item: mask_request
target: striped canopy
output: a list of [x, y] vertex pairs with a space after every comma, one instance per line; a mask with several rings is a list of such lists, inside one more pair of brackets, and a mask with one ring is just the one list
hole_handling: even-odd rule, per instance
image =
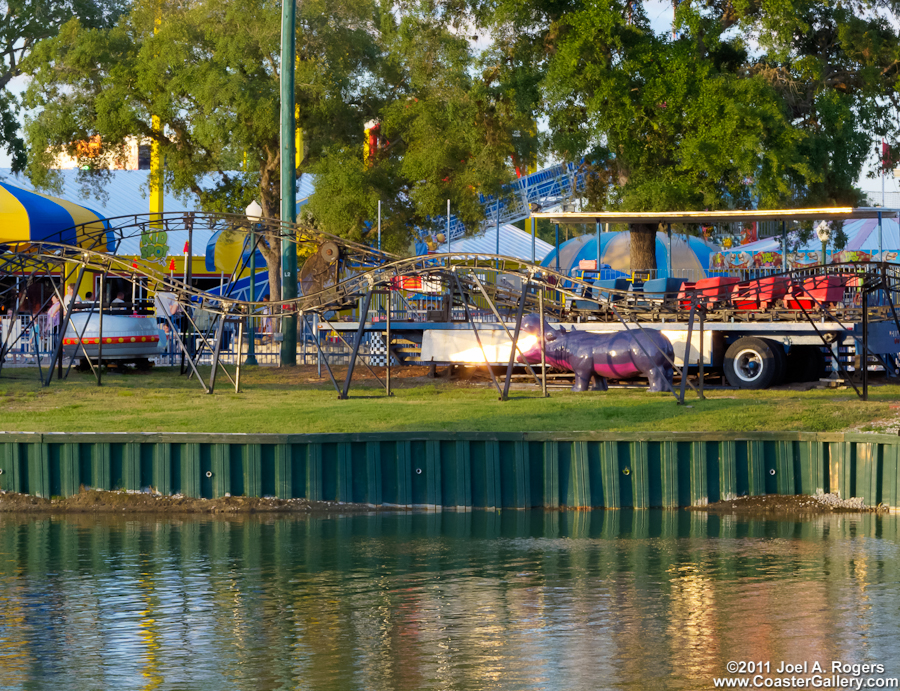
[[[675, 276], [691, 276], [696, 279], [705, 277], [709, 264], [710, 256], [718, 252], [720, 248], [713, 244], [699, 237], [673, 234], [671, 242], [672, 269]], [[630, 232], [600, 232], [600, 257], [601, 263], [609, 266], [612, 270], [626, 274], [631, 272]], [[586, 234], [572, 239], [560, 245], [559, 252], [559, 261], [560, 271], [567, 274], [578, 268], [580, 260], [597, 260], [597, 234]], [[669, 240], [666, 233], [658, 232], [656, 239], [656, 258], [659, 277], [668, 276], [669, 258]], [[544, 267], [556, 268], [556, 252], [554, 248], [541, 262]]]
[[[108, 246], [95, 246], [96, 242], [90, 236], [109, 227], [102, 215], [86, 207], [61, 199], [25, 190], [5, 182], [0, 182], [0, 243], [22, 243], [42, 241], [49, 241], [108, 251]], [[75, 226], [86, 223], [92, 224], [76, 232]]]

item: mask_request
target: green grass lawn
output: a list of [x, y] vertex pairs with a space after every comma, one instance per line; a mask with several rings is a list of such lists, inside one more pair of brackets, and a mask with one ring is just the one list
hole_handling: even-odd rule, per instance
[[[220, 373], [215, 394], [206, 396], [196, 381], [179, 375], [177, 370], [159, 369], [147, 374], [105, 374], [100, 388], [91, 375], [71, 371], [68, 380], [41, 387], [34, 369], [4, 369], [0, 375], [0, 431], [75, 432], [337, 433], [387, 431], [751, 431], [838, 431], [860, 425], [878, 429], [872, 422], [896, 417], [899, 412], [890, 406], [900, 399], [899, 386], [872, 387], [869, 402], [859, 401], [852, 389], [800, 391], [778, 390], [757, 392], [709, 391], [704, 402], [688, 390], [687, 406], [678, 406], [671, 394], [656, 394], [637, 389], [575, 394], [568, 391], [552, 391], [550, 399], [541, 398], [538, 391], [512, 391], [510, 401], [500, 403], [495, 389], [444, 380], [408, 379], [396, 381], [395, 396], [388, 400], [374, 381], [354, 381], [349, 400], [340, 401], [328, 380], [315, 378], [315, 368], [244, 368], [241, 394], [236, 394]], [[200, 372], [208, 379], [209, 367]]]

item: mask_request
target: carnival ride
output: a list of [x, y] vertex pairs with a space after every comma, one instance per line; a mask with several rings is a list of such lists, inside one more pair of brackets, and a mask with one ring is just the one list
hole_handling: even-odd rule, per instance
[[[809, 379], [822, 374], [824, 360], [865, 398], [871, 361], [893, 374], [900, 345], [900, 321], [895, 307], [900, 297], [900, 265], [883, 263], [844, 263], [813, 267], [745, 280], [737, 276], [702, 279], [694, 283], [668, 278], [628, 283], [577, 278], [511, 257], [450, 253], [402, 258], [298, 225], [264, 219], [254, 223], [244, 216], [193, 213], [132, 215], [80, 226], [62, 237], [5, 245], [0, 253], [0, 301], [12, 305], [12, 316], [26, 322], [17, 334], [0, 332], [0, 364], [16, 345], [35, 337], [35, 322], [54, 296], [63, 302], [63, 283], [95, 282], [100, 300], [66, 308], [45, 371], [37, 357], [42, 384], [50, 385], [55, 368], [61, 380], [78, 357], [84, 360], [101, 384], [103, 363], [112, 357], [110, 306], [105, 303], [105, 283], [112, 274], [128, 281], [139, 291], [166, 292], [170, 304], [150, 316], [146, 305], [134, 300], [118, 307], [159, 323], [177, 347], [183, 370], [210, 394], [221, 371], [239, 391], [243, 338], [248, 323], [264, 310], [277, 327], [285, 315], [297, 315], [300, 323], [317, 335], [311, 340], [340, 398], [347, 398], [357, 362], [369, 368], [390, 396], [392, 363], [484, 365], [502, 399], [507, 399], [517, 356], [524, 356], [518, 336], [526, 312], [591, 331], [661, 329], [676, 346], [670, 364], [680, 379], [679, 402], [683, 402], [687, 386], [702, 393], [703, 366], [722, 366], [731, 385], [762, 389], [783, 379], [789, 369]], [[126, 239], [175, 230], [190, 235], [199, 228], [247, 235], [250, 244], [291, 242], [303, 260], [300, 297], [286, 301], [248, 301], [223, 290], [218, 295], [195, 287], [189, 275], [178, 276], [160, 266], [116, 254]], [[338, 384], [318, 335], [333, 335], [349, 352], [345, 382]], [[385, 350], [383, 379], [359, 353], [369, 335], [380, 335]], [[227, 323], [237, 328], [235, 368], [232, 375], [220, 357]], [[53, 287], [45, 301], [24, 306], [20, 296], [38, 280]], [[539, 373], [530, 363], [524, 367], [546, 394], [546, 362]], [[858, 354], [853, 377], [842, 351], [855, 347]], [[246, 253], [236, 262], [228, 286], [245, 271]], [[696, 386], [685, 374], [697, 362], [701, 375]], [[358, 310], [353, 322], [337, 321], [333, 315]], [[201, 358], [213, 365], [206, 381], [199, 373]], [[452, 351], [451, 339], [468, 339], [473, 345]], [[145, 353], [155, 352], [160, 341], [148, 340]], [[146, 323], [140, 323], [140, 335], [153, 338]], [[494, 369], [505, 366], [502, 383]]]

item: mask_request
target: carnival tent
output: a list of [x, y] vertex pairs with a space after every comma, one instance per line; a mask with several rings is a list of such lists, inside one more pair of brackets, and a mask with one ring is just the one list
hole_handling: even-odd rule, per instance
[[[721, 248], [699, 237], [673, 234], [671, 238], [671, 250], [667, 233], [657, 232], [656, 244], [657, 275], [666, 278], [669, 274], [669, 256], [671, 251], [671, 265], [673, 276], [696, 280], [706, 276], [711, 256], [719, 252]], [[600, 232], [600, 254], [601, 268], [606, 264], [614, 273], [631, 274], [630, 232]], [[597, 260], [597, 234], [586, 234], [567, 241], [559, 246], [559, 271], [571, 275], [572, 270], [578, 269], [580, 260]], [[553, 249], [543, 258], [542, 265], [555, 270], [557, 251]]]
[[[846, 261], [880, 261], [897, 262], [900, 257], [900, 231], [896, 218], [884, 218], [882, 222], [880, 245], [877, 219], [862, 219], [845, 222], [843, 230], [848, 239], [844, 249], [837, 251], [832, 240], [826, 248], [826, 263]], [[713, 255], [710, 261], [710, 271], [731, 271], [772, 268], [781, 270], [784, 251], [781, 235], [744, 245], [737, 246]], [[787, 249], [786, 264], [790, 269], [822, 264], [822, 244], [814, 232], [807, 242], [802, 242], [797, 231], [787, 233]], [[880, 256], [880, 247], [883, 252], [883, 260]]]
[[[108, 227], [104, 220], [104, 216], [90, 208], [62, 199], [27, 190], [6, 182], [0, 182], [0, 243], [22, 243], [42, 241], [56, 242], [87, 247], [97, 245], [88, 235], [96, 236], [96, 231], [102, 231]], [[84, 230], [76, 234], [75, 225], [88, 224]]]
[[[46, 231], [50, 234], [70, 228], [78, 223], [104, 218], [109, 219], [112, 225], [116, 225], [114, 219], [148, 213], [149, 170], [118, 170], [106, 171], [107, 178], [104, 184], [105, 194], [98, 197], [93, 191], [81, 183], [79, 169], [58, 170], [61, 189], [59, 198], [47, 197], [35, 190], [26, 177], [13, 174], [11, 170], [0, 168], [0, 185], [16, 187], [16, 195], [27, 193], [55, 201], [69, 208], [80, 208], [94, 215], [73, 223], [72, 214], [58, 216], [58, 229]], [[12, 205], [0, 197], [0, 242], [19, 242], [24, 234], [20, 206]], [[195, 198], [175, 195], [168, 189], [164, 195], [164, 208], [166, 213], [186, 213], [203, 211]], [[136, 234], [121, 239], [115, 249], [119, 255], [142, 256], [141, 237]], [[167, 232], [167, 246], [162, 254], [180, 254], [189, 234], [181, 229]], [[213, 231], [194, 229], [192, 249], [195, 256], [205, 254]], [[298, 185], [298, 209], [304, 204], [314, 188], [312, 175], [304, 174]], [[201, 187], [208, 188], [216, 183], [218, 175], [210, 174], [201, 180]], [[14, 216], [4, 215], [8, 208], [19, 209]], [[215, 271], [229, 271], [234, 267], [231, 263]], [[39, 239], [40, 234], [28, 234], [27, 239]], [[15, 239], [9, 236], [16, 232]]]

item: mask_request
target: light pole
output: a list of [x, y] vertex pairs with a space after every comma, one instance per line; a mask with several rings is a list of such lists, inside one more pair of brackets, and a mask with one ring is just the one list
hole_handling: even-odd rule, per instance
[[822, 246], [822, 257], [821, 264], [823, 265], [827, 264], [826, 254], [827, 244], [831, 237], [831, 225], [826, 221], [822, 221], [814, 228]]
[[[255, 303], [256, 297], [255, 285], [256, 281], [256, 245], [255, 228], [260, 219], [263, 210], [255, 200], [245, 209], [250, 228], [249, 240], [250, 244], [250, 256], [249, 260], [250, 274], [250, 280], [249, 299], [251, 303]], [[249, 313], [247, 356], [244, 365], [258, 365], [255, 355], [255, 333], [254, 320], [255, 306]]]
[[[296, 0], [282, 0], [281, 71], [280, 79], [281, 101], [281, 221], [292, 225], [296, 220], [296, 193], [295, 189], [296, 169], [294, 145], [295, 141], [295, 76]], [[282, 300], [294, 300], [297, 296], [297, 253], [296, 242], [290, 240], [282, 234], [281, 242]], [[296, 366], [297, 330], [297, 318], [293, 312], [281, 317], [282, 340], [280, 354], [281, 366]]]

